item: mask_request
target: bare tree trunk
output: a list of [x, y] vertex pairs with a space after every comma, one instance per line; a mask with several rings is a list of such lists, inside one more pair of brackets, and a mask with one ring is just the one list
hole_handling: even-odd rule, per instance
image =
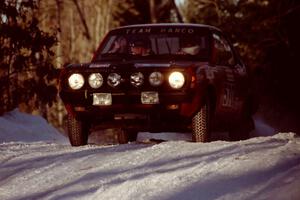
[[102, 16], [101, 14], [101, 10], [99, 6], [96, 6], [96, 10], [97, 16], [95, 24], [95, 42], [96, 40], [95, 44], [95, 48], [94, 46], [95, 50], [97, 48], [100, 41], [100, 32], [101, 20]]
[[103, 34], [103, 35], [110, 29], [111, 15], [110, 13], [112, 12], [113, 1], [112, 0], [108, 0], [108, 4], [107, 6], [108, 10], [107, 8], [106, 19], [105, 24], [106, 24], [104, 33]]
[[176, 21], [181, 23], [185, 22], [183, 20], [183, 18], [175, 2], [175, 0], [171, 0], [171, 5], [175, 13]]
[[157, 23], [156, 11], [155, 0], [149, 0], [150, 13], [151, 19], [151, 23]]
[[111, 0], [102, 0], [102, 3], [98, 6], [96, 7], [97, 17], [95, 24], [97, 24], [96, 25], [94, 29], [95, 33], [95, 38], [96, 44], [95, 49], [97, 48], [102, 37], [107, 33], [110, 28], [111, 22], [111, 15], [113, 3], [115, 1]]
[[156, 4], [155, 0], [149, 0], [149, 5], [151, 20], [152, 23], [156, 23], [160, 21], [175, 22], [183, 22], [182, 16], [181, 15], [175, 3], [175, 0], [161, 0], [160, 3], [158, 3]]
[[61, 68], [63, 64], [62, 52], [61, 35], [62, 30], [61, 21], [61, 8], [62, 10], [61, 6], [62, 2], [60, 0], [56, 0], [57, 9], [56, 12], [58, 13], [56, 13], [58, 28], [59, 29], [57, 33], [57, 38], [58, 42], [56, 50], [56, 55], [57, 57], [56, 62], [56, 66], [59, 68]]
[[85, 35], [88, 40], [92, 39], [91, 38], [87, 24], [84, 16], [81, 9], [80, 8], [80, 7], [77, 0], [73, 0], [74, 3], [80, 16], [80, 18], [85, 30]]
[[[63, 3], [59, 0], [56, 0], [57, 8], [57, 22], [59, 30], [57, 33], [57, 38], [58, 42], [56, 50], [57, 59], [56, 60], [56, 64], [58, 68], [62, 68], [63, 64], [62, 51], [63, 53], [62, 49], [61, 36], [62, 31], [61, 20], [61, 3]], [[61, 101], [58, 101], [57, 106], [57, 108], [56, 108], [58, 112], [57, 113], [58, 125], [61, 126], [63, 125], [63, 115], [64, 113], [60, 110], [63, 110], [63, 106]], [[47, 111], [49, 110], [46, 107]]]
[[75, 29], [74, 25], [75, 23], [74, 24], [75, 19], [74, 18], [74, 14], [72, 9], [69, 10], [70, 14], [70, 42], [69, 40], [70, 46], [70, 55], [68, 55], [72, 58], [70, 58], [72, 61], [75, 55]]

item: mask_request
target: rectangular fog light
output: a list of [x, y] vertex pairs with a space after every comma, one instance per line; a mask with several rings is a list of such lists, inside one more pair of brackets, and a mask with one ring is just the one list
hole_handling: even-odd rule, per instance
[[111, 93], [93, 93], [93, 105], [98, 106], [103, 105], [107, 106], [105, 105], [112, 105], [112, 97]]
[[147, 92], [142, 92], [141, 95], [141, 100], [142, 104], [159, 104], [159, 99], [158, 92], [149, 91]]

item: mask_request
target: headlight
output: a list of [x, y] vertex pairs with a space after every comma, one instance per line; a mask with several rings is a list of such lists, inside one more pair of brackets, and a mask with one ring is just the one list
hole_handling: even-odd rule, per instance
[[101, 74], [99, 73], [94, 73], [90, 74], [90, 75], [88, 79], [89, 84], [92, 88], [96, 89], [102, 86], [103, 82], [103, 78]]
[[68, 83], [71, 88], [75, 90], [77, 90], [81, 88], [82, 88], [82, 87], [84, 84], [84, 77], [82, 75], [78, 73], [73, 73], [75, 74], [70, 75], [68, 79]]
[[158, 86], [162, 84], [163, 82], [163, 76], [161, 72], [152, 72], [149, 77], [149, 81], [152, 86]]
[[107, 84], [111, 86], [112, 87], [117, 87], [121, 82], [121, 75], [120, 75], [116, 73], [110, 73], [107, 79]]
[[144, 82], [144, 75], [140, 72], [136, 72], [138, 73], [134, 73], [130, 76], [130, 80], [131, 84], [137, 87], [142, 85]]
[[179, 89], [184, 85], [185, 81], [184, 75], [180, 72], [172, 72], [169, 77], [169, 83], [171, 87], [175, 89]]

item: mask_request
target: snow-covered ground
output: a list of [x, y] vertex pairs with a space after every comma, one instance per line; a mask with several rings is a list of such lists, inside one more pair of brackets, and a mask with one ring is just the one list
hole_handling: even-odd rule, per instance
[[[149, 144], [135, 143], [123, 145], [90, 145], [76, 148], [72, 147], [67, 143], [67, 139], [62, 136], [42, 118], [20, 113], [16, 110], [0, 118], [0, 200], [47, 199], [131, 199], [141, 199], [152, 200], [160, 199], [171, 200], [194, 199], [287, 199], [296, 200], [300, 199], [300, 138], [293, 133], [282, 133], [274, 134], [274, 130], [259, 120], [256, 121], [257, 130], [251, 134], [256, 135], [269, 135], [264, 137], [254, 137], [248, 140], [236, 142], [217, 141], [202, 144], [184, 141], [185, 137], [177, 134], [175, 139], [179, 139], [156, 144]], [[139, 139], [146, 139], [147, 133], [140, 135]], [[167, 133], [160, 136], [166, 137]]]
[[28, 114], [19, 112], [18, 109], [16, 109], [6, 114], [2, 117], [0, 117], [0, 143], [7, 142], [27, 142], [44, 141], [59, 143], [66, 143], [67, 139], [53, 127], [49, 125], [47, 121], [43, 118], [39, 116], [30, 115]]

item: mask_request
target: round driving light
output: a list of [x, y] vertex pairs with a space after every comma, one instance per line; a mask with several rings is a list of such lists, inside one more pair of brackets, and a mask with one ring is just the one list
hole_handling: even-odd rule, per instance
[[184, 75], [180, 72], [172, 72], [169, 77], [169, 83], [171, 87], [175, 89], [179, 89], [184, 85], [185, 81]]
[[82, 87], [84, 84], [84, 78], [81, 74], [77, 73], [73, 73], [75, 74], [70, 75], [68, 79], [68, 83], [70, 87], [71, 88], [75, 90], [77, 90], [81, 88], [82, 88]]
[[96, 89], [102, 86], [103, 82], [103, 78], [101, 74], [99, 73], [94, 73], [90, 74], [90, 75], [88, 79], [89, 84], [92, 88]]
[[152, 72], [149, 77], [149, 81], [152, 86], [160, 86], [163, 82], [163, 76], [161, 72]]
[[144, 75], [140, 72], [136, 72], [138, 73], [134, 73], [130, 76], [130, 80], [131, 84], [137, 87], [141, 86], [144, 82]]
[[121, 82], [121, 75], [120, 75], [116, 73], [110, 73], [108, 77], [107, 78], [107, 84], [112, 87], [117, 87]]

